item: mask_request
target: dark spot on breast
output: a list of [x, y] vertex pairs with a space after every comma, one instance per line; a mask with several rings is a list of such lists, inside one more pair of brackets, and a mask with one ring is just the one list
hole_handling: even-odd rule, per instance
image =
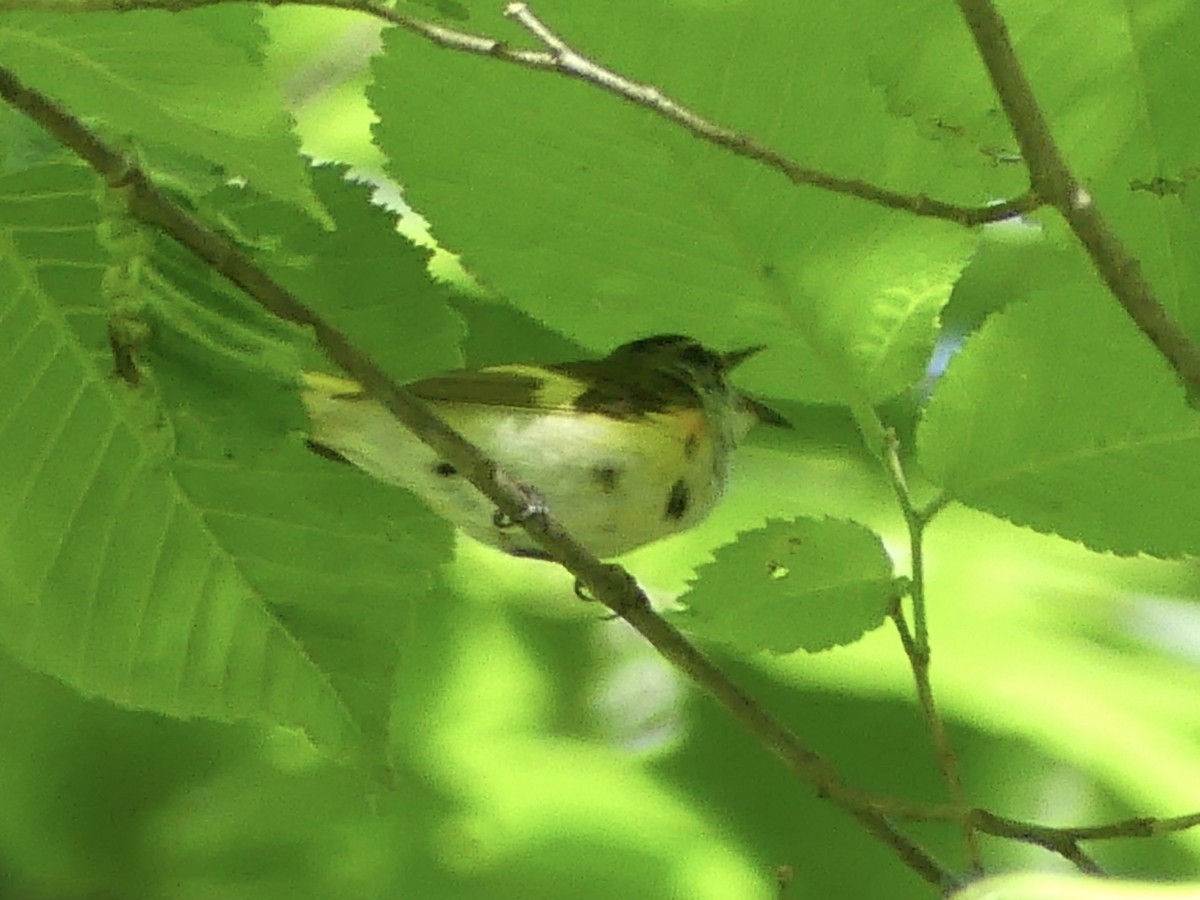
[[457, 469], [451, 464], [441, 460], [434, 468], [434, 472], [438, 475], [444, 477], [449, 477], [457, 474]]
[[613, 493], [617, 488], [621, 473], [621, 470], [615, 466], [599, 466], [592, 469], [592, 477], [596, 483], [604, 493]]
[[684, 447], [684, 455], [687, 460], [693, 460], [697, 452], [699, 445], [699, 437], [694, 433], [688, 435]]
[[691, 501], [690, 490], [684, 479], [676, 480], [667, 498], [664, 514], [667, 519], [678, 520], [685, 516]]

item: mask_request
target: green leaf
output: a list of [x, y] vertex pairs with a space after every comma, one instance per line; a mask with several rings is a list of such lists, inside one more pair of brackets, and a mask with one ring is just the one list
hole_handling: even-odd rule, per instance
[[[305, 424], [297, 405], [295, 330], [275, 321], [242, 298], [227, 295], [218, 279], [195, 279], [196, 264], [184, 253], [169, 270], [172, 283], [186, 287], [156, 307], [160, 320], [150, 352], [176, 427], [177, 473], [183, 487], [206, 512], [206, 522], [274, 612], [325, 672], [381, 760], [401, 639], [411, 619], [411, 603], [428, 602], [440, 565], [448, 559], [450, 529], [409, 495], [315, 456], [300, 444]], [[369, 191], [327, 168], [315, 178], [322, 204], [334, 214], [336, 229], [330, 234], [277, 203], [236, 188], [205, 199], [207, 205], [262, 250], [288, 286], [396, 371], [424, 374], [422, 367], [455, 353], [459, 321], [448, 307], [446, 291], [432, 282], [424, 268], [429, 255], [396, 235], [393, 216], [369, 205]]]
[[174, 480], [160, 436], [144, 426], [138, 398], [126, 399], [119, 383], [111, 379], [105, 327], [108, 316], [100, 281], [107, 260], [95, 236], [99, 216], [93, 197], [95, 182], [87, 171], [65, 165], [1, 179], [0, 314], [7, 335], [0, 358], [0, 378], [6, 386], [0, 406], [0, 441], [6, 447], [0, 473], [0, 633], [5, 647], [28, 666], [56, 676], [85, 693], [182, 717], [251, 718], [300, 726], [333, 751], [342, 753], [360, 741], [355, 724], [326, 678], [256, 596], [231, 557], [216, 543], [199, 510]]
[[[1160, 0], [1154, 3], [1109, 2], [1082, 4], [1057, 0], [1012, 0], [1002, 10], [1018, 56], [1068, 164], [1141, 264], [1159, 299], [1194, 337], [1200, 337], [1200, 258], [1193, 250], [1200, 238], [1197, 180], [1200, 176], [1195, 150], [1200, 141], [1200, 119], [1187, 111], [1197, 101], [1191, 86], [1200, 83], [1200, 60], [1192, 50], [1200, 39], [1200, 7], [1186, 0]], [[909, 118], [936, 147], [953, 155], [949, 172], [968, 173], [983, 158], [994, 159], [998, 168], [1023, 177], [1017, 146], [973, 47], [963, 42], [964, 23], [953, 6], [934, 0], [913, 0], [890, 11], [880, 9], [877, 21], [884, 32], [912, 35], [901, 55], [881, 47], [872, 51], [871, 74], [887, 93], [891, 111]], [[1062, 54], [1063, 34], [1078, 35], [1076, 53]], [[1060, 224], [1049, 218], [1049, 228], [1059, 230]]]
[[432, 279], [427, 268], [431, 253], [397, 234], [395, 214], [371, 203], [372, 186], [347, 181], [345, 167], [324, 166], [313, 169], [312, 180], [323, 206], [328, 209], [336, 226], [331, 232], [297, 216], [287, 206], [242, 189], [230, 188], [216, 192], [206, 200], [215, 216], [236, 223], [239, 236], [256, 251], [259, 263], [315, 310], [350, 337], [353, 343], [402, 383], [462, 366], [460, 346], [465, 331], [461, 318], [451, 305], [452, 291]]
[[[1106, 2], [1083, 5], [1065, 0], [1011, 0], [1002, 10], [1017, 56], [1069, 162], [1088, 183], [1119, 161], [1130, 144], [1146, 140], [1145, 126], [1152, 123], [1154, 141], [1177, 163], [1180, 153], [1192, 160], [1198, 124], [1177, 107], [1180, 86], [1196, 74], [1196, 60], [1189, 51], [1200, 23], [1199, 11], [1187, 0], [1162, 0], [1153, 4]], [[892, 112], [909, 118], [927, 138], [955, 151], [960, 167], [987, 157], [1016, 177], [1023, 174], [1017, 147], [999, 103], [962, 18], [954, 7], [934, 0], [909, 0], [902, 4], [880, 4], [871, 30], [882, 35], [906, 34], [902, 53], [891, 52], [884, 46], [872, 48], [870, 68], [874, 80], [885, 89]], [[1062, 35], [1078, 35], [1077, 53], [1062, 54]]]
[[[697, 139], [681, 128], [589, 85], [464, 54], [447, 54], [397, 29], [386, 34], [385, 54], [376, 59], [370, 99], [380, 119], [375, 134], [410, 202], [430, 218], [439, 241], [458, 252], [481, 279], [527, 313], [598, 351], [648, 332], [683, 332], [728, 348], [767, 341], [772, 349], [746, 365], [738, 379], [752, 390], [809, 401], [852, 403], [889, 398], [918, 379], [936, 333], [936, 317], [976, 242], [971, 231], [789, 183], [782, 175]], [[937, 192], [942, 172], [907, 124], [888, 116], [866, 76], [853, 14], [801, 4], [685, 5], [624, 0], [600, 5], [560, 2], [539, 6], [538, 13], [569, 40], [576, 36], [603, 63], [663, 90], [718, 122], [737, 128], [816, 168], [916, 192]], [[976, 185], [966, 202], [986, 202], [991, 195]], [[508, 22], [499, 34], [521, 41]]]
[[1200, 895], [1200, 883], [1177, 883], [1167, 884], [1151, 881], [1136, 881], [1060, 873], [1014, 873], [977, 881], [954, 895], [957, 900], [1191, 900]]
[[918, 434], [920, 461], [927, 475], [960, 501], [1026, 526], [1077, 540], [1094, 549], [1129, 554], [1142, 552], [1164, 557], [1200, 552], [1200, 520], [1193, 513], [1200, 505], [1200, 418], [1186, 406], [1183, 391], [1162, 359], [1095, 281], [1063, 284], [995, 315], [963, 348], [936, 389]]
[[698, 568], [693, 588], [683, 597], [689, 608], [679, 615], [681, 625], [695, 634], [732, 644], [748, 652], [763, 650], [786, 654], [800, 648], [814, 652], [853, 642], [882, 623], [898, 591], [891, 562], [877, 534], [856, 523], [829, 519], [797, 519], [769, 522], [765, 527], [741, 534], [737, 541], [715, 551], [715, 561]]
[[[0, 19], [0, 55], [21, 80], [67, 106], [76, 117], [101, 119], [110, 138], [131, 139], [153, 165], [158, 161], [170, 168], [181, 154], [197, 155], [224, 170], [224, 176], [245, 178], [259, 190], [320, 216], [320, 208], [308, 184], [306, 169], [277, 88], [264, 76], [255, 52], [265, 40], [260, 27], [241, 10], [200, 10], [186, 15], [154, 10], [123, 13], [9, 13]], [[146, 44], [152, 34], [153, 50]]]
[[[326, 750], [338, 755], [364, 750], [377, 771], [382, 765], [390, 699], [408, 603], [424, 602], [448, 551], [448, 533], [407, 495], [313, 456], [302, 443], [303, 418], [296, 395], [297, 331], [271, 320], [170, 242], [140, 262], [141, 292], [108, 273], [134, 271], [129, 255], [140, 245], [96, 205], [94, 179], [88, 171], [64, 165], [7, 177], [0, 184], [0, 220], [6, 223], [0, 260], [6, 340], [0, 371], [7, 388], [0, 409], [0, 438], [6, 450], [0, 472], [1, 630], [5, 647], [31, 668], [52, 674], [86, 693], [176, 716], [281, 723], [301, 727]], [[108, 337], [113, 284], [120, 284], [122, 312], [151, 327], [145, 345], [132, 348], [141, 376], [136, 389], [114, 376]]]

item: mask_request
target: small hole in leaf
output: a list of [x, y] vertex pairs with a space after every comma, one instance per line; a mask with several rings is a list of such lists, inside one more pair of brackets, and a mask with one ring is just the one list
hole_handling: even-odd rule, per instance
[[776, 580], [780, 580], [787, 577], [789, 573], [789, 569], [785, 566], [777, 562], [772, 561], [767, 564], [767, 572], [770, 578]]

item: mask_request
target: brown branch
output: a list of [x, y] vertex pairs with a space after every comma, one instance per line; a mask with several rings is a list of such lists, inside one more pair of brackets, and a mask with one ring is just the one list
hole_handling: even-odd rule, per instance
[[948, 891], [958, 880], [920, 846], [898, 830], [869, 795], [844, 783], [832, 765], [810, 749], [736, 685], [676, 629], [655, 613], [633, 578], [620, 566], [603, 563], [575, 540], [547, 513], [530, 514], [528, 489], [517, 483], [352, 345], [349, 339], [270, 277], [229, 238], [213, 230], [162, 194], [137, 165], [109, 147], [94, 133], [47, 97], [25, 86], [9, 71], [0, 67], [0, 95], [85, 161], [114, 190], [123, 193], [131, 216], [158, 229], [220, 273], [275, 316], [312, 329], [323, 352], [388, 408], [392, 415], [443, 457], [566, 569], [596, 598], [635, 628], [657, 651], [689, 676], [821, 796], [835, 803], [896, 852], [902, 861], [930, 883]]
[[[980, 206], [957, 205], [921, 195], [907, 194], [856, 179], [845, 178], [807, 167], [745, 134], [717, 124], [672, 99], [652, 85], [636, 82], [579, 54], [545, 24], [523, 3], [509, 3], [504, 12], [543, 44], [544, 50], [515, 49], [502, 40], [442, 26], [407, 14], [373, 0], [265, 0], [271, 5], [311, 6], [360, 12], [404, 29], [445, 49], [478, 55], [538, 71], [547, 71], [585, 82], [649, 110], [691, 132], [694, 136], [779, 172], [795, 185], [808, 186], [852, 197], [892, 209], [972, 227], [1029, 214], [1045, 204], [1032, 188], [1016, 198]], [[175, 12], [233, 2], [255, 2], [259, 0], [36, 0], [30, 3], [0, 0], [0, 10], [33, 8], [66, 12], [165, 10]]]
[[1030, 171], [1032, 191], [1057, 209], [1087, 251], [1098, 274], [1132, 320], [1171, 365], [1193, 404], [1200, 404], [1200, 351], [1155, 297], [1151, 287], [1142, 274], [1139, 262], [1130, 254], [1096, 206], [1093, 198], [1069, 169], [1057, 145], [1012, 46], [1006, 25], [990, 0], [957, 0]]

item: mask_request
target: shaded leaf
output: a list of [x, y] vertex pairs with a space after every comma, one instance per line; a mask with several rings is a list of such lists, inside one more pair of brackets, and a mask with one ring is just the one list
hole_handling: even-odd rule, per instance
[[108, 317], [101, 280], [108, 259], [95, 237], [99, 219], [92, 176], [85, 170], [62, 165], [1, 179], [0, 316], [7, 338], [0, 351], [0, 378], [6, 386], [0, 408], [0, 442], [6, 448], [0, 470], [0, 641], [26, 666], [52, 674], [85, 693], [182, 717], [203, 716], [225, 720], [251, 718], [300, 726], [333, 752], [345, 752], [362, 742], [359, 728], [324, 674], [274, 616], [205, 523], [202, 512], [175, 479], [162, 433], [147, 427], [140, 399], [127, 397], [123, 383], [112, 378], [105, 327]]
[[[1112, 0], [1084, 5], [1063, 0], [1013, 0], [1002, 9], [1016, 50], [1068, 164], [1137, 258], [1164, 306], [1195, 337], [1200, 337], [1200, 260], [1193, 250], [1200, 238], [1200, 213], [1197, 204], [1200, 170], [1195, 149], [1200, 142], [1200, 119], [1188, 112], [1200, 104], [1200, 59], [1194, 51], [1200, 38], [1200, 7], [1186, 0], [1131, 3]], [[887, 33], [911, 35], [900, 54], [883, 47], [872, 52], [871, 75], [885, 89], [891, 111], [909, 118], [932, 145], [952, 153], [954, 169], [969, 173], [983, 157], [1017, 176], [1025, 175], [1015, 142], [974, 49], [961, 39], [965, 29], [957, 9], [933, 0], [914, 0], [879, 11], [876, 21]], [[1062, 53], [1064, 34], [1072, 35], [1075, 53]], [[1047, 216], [1049, 229], [1059, 231], [1059, 223]]]
[[[739, 370], [739, 380], [752, 389], [807, 401], [852, 403], [889, 398], [919, 378], [935, 336], [937, 314], [976, 241], [967, 230], [789, 184], [783, 176], [698, 140], [680, 128], [590, 86], [462, 54], [447, 54], [397, 30], [385, 36], [385, 54], [376, 59], [370, 99], [381, 120], [374, 132], [409, 200], [435, 223], [435, 235], [510, 302], [572, 338], [601, 351], [640, 335], [683, 331], [722, 348], [767, 342], [771, 349]], [[604, 63], [656, 85], [715, 120], [743, 130], [812, 166], [917, 192], [934, 190], [943, 173], [908, 126], [889, 117], [852, 49], [859, 39], [852, 16], [839, 9], [826, 15], [810, 6], [648, 4], [626, 0], [602, 5], [550, 3], [537, 12], [568, 38], [575, 37]], [[978, 203], [989, 196], [975, 187]]]
[[[272, 320], [167, 241], [133, 267], [126, 258], [144, 245], [97, 206], [94, 178], [81, 168], [59, 165], [7, 177], [0, 185], [4, 330], [0, 437], [6, 450], [0, 469], [3, 643], [27, 666], [54, 675], [87, 694], [176, 716], [282, 723], [300, 727], [329, 752], [343, 754], [369, 748], [376, 768], [382, 764], [390, 698], [408, 604], [424, 600], [448, 551], [448, 531], [405, 494], [314, 457], [304, 446], [295, 375], [303, 345], [297, 330]], [[119, 284], [122, 314], [142, 323], [148, 338], [130, 351], [143, 377], [137, 388], [114, 376], [108, 325], [114, 310], [113, 284]], [[143, 273], [140, 287], [125, 277], [134, 269]]]
[[451, 305], [453, 291], [431, 279], [427, 266], [432, 253], [397, 234], [395, 214], [371, 203], [371, 185], [346, 181], [346, 167], [324, 166], [312, 170], [313, 183], [336, 225], [332, 232], [296, 215], [288, 206], [254, 192], [231, 187], [216, 192], [208, 198], [215, 216], [237, 223], [239, 235], [262, 264], [282, 283], [351, 338], [355, 345], [402, 383], [462, 366], [460, 344], [465, 330], [459, 315]]

